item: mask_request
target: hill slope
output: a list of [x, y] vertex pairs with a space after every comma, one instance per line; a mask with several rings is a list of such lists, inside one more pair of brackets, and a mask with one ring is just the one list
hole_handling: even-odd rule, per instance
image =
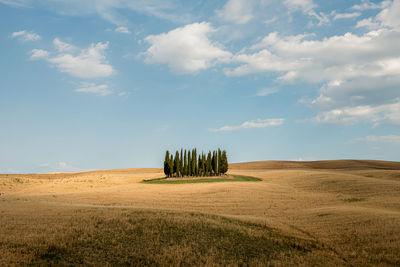
[[400, 162], [387, 161], [371, 160], [325, 160], [323, 161], [258, 161], [254, 162], [234, 163], [229, 165], [230, 169], [244, 170], [248, 170], [252, 169], [256, 170], [271, 169], [377, 169], [396, 170], [400, 170]]

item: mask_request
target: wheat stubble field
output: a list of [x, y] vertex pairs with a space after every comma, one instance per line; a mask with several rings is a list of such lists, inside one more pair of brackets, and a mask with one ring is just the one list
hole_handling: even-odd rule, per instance
[[228, 173], [262, 178], [260, 182], [234, 182], [179, 184], [147, 184], [139, 183], [144, 179], [163, 177], [162, 169], [129, 169], [68, 173], [20, 175], [0, 175], [0, 238], [0, 265], [148, 265], [171, 266], [206, 265], [297, 266], [400, 266], [400, 162], [344, 161], [295, 162], [258, 162], [231, 164]]

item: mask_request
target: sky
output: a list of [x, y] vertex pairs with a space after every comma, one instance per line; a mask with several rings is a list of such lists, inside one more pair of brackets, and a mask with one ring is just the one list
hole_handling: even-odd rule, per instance
[[0, 0], [0, 173], [46, 172], [139, 167], [161, 167], [165, 151], [196, 147], [199, 152], [219, 148], [227, 150], [230, 162], [273, 160], [375, 159], [400, 161], [400, 0], [373, 1], [369, 0], [229, 0], [225, 1], [131, 0]]

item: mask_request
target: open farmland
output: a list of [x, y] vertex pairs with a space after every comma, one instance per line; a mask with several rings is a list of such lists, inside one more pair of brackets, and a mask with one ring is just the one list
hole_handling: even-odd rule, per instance
[[400, 266], [400, 162], [343, 161], [302, 162], [259, 162], [231, 164], [228, 173], [260, 178], [258, 182], [245, 181], [216, 183], [165, 184], [144, 184], [141, 180], [164, 177], [162, 169], [124, 169], [71, 173], [8, 175], [0, 175], [0, 230], [0, 265], [24, 264], [149, 265], [280, 265], [361, 266]]

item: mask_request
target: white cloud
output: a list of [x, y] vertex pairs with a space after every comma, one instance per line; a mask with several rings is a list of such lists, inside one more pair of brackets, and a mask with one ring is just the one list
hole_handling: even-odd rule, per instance
[[0, 0], [0, 3], [3, 4], [15, 7], [22, 7], [26, 6], [26, 2], [28, 1], [25, 0]]
[[296, 11], [300, 11], [304, 14], [310, 17], [314, 18], [318, 20], [318, 25], [328, 24], [329, 20], [328, 16], [325, 13], [321, 12], [316, 12], [315, 9], [318, 6], [312, 1], [314, 0], [284, 0], [284, 2], [283, 2], [288, 9], [288, 10], [292, 12]]
[[23, 41], [36, 41], [41, 39], [40, 35], [37, 34], [33, 32], [28, 32], [25, 30], [21, 30], [23, 31], [13, 32], [11, 36], [13, 38], [18, 38]]
[[73, 51], [77, 49], [76, 47], [72, 45], [62, 41], [58, 38], [56, 38], [53, 40], [53, 44], [58, 52], [60, 52], [60, 53]]
[[178, 73], [192, 73], [209, 68], [217, 62], [226, 61], [230, 58], [231, 54], [229, 52], [225, 51], [217, 44], [210, 41], [208, 37], [215, 31], [212, 27], [210, 23], [204, 22], [190, 24], [183, 27], [172, 30], [170, 32], [157, 35], [151, 35], [146, 37], [145, 40], [151, 45], [144, 54], [146, 63], [152, 64], [156, 63], [167, 64], [172, 71]]
[[53, 42], [53, 43], [57, 52], [55, 56], [49, 56], [48, 51], [37, 49], [32, 50], [32, 54], [31, 59], [43, 59], [49, 62], [53, 65], [60, 71], [79, 78], [91, 78], [108, 77], [114, 74], [115, 72], [114, 68], [107, 62], [105, 55], [105, 51], [108, 47], [108, 42], [104, 43], [91, 44], [87, 49], [79, 49], [67, 43], [63, 42], [56, 37]]
[[334, 15], [334, 20], [343, 19], [348, 19], [355, 18], [361, 16], [361, 13], [359, 12], [355, 12], [351, 13], [338, 13]]
[[96, 94], [102, 96], [106, 96], [111, 94], [114, 92], [110, 89], [109, 89], [108, 85], [102, 84], [103, 85], [98, 85], [94, 83], [82, 83], [80, 87], [75, 90], [76, 92], [83, 93], [87, 93]]
[[400, 145], [400, 136], [396, 135], [377, 136], [370, 135], [372, 136], [368, 136], [356, 139], [356, 141], [358, 141], [370, 143], [386, 143], [394, 145]]
[[356, 28], [360, 28], [364, 27], [370, 30], [376, 30], [381, 28], [381, 24], [378, 22], [374, 20], [376, 19], [370, 18], [366, 18], [368, 19], [363, 19], [357, 22], [356, 27]]
[[39, 59], [43, 59], [48, 58], [49, 54], [49, 52], [45, 50], [39, 49], [33, 49], [31, 52], [31, 57], [29, 57], [33, 60]]
[[253, 7], [253, 2], [255, 1], [249, 0], [228, 0], [224, 6], [222, 10], [217, 10], [216, 13], [218, 17], [226, 21], [231, 22], [237, 24], [245, 24], [249, 22], [253, 17], [252, 11]]
[[238, 126], [224, 126], [220, 128], [209, 130], [214, 132], [227, 131], [234, 131], [243, 129], [256, 128], [264, 128], [282, 125], [284, 123], [284, 119], [280, 118], [278, 119], [263, 119], [265, 120], [260, 119], [249, 121], [247, 121]]
[[382, 10], [376, 17], [377, 20], [380, 21], [383, 26], [386, 26], [391, 27], [395, 29], [399, 29], [400, 31], [400, 0], [393, 0], [393, 2]]
[[384, 28], [361, 35], [348, 33], [319, 40], [308, 40], [313, 36], [301, 35], [281, 37], [276, 33], [271, 33], [258, 43], [241, 53], [232, 57], [232, 61], [241, 64], [237, 67], [225, 69], [225, 73], [230, 76], [240, 76], [255, 73], [276, 73], [280, 82], [304, 82], [314, 84], [322, 84], [318, 97], [306, 103], [319, 113], [314, 121], [325, 123], [331, 122], [338, 123], [355, 123], [361, 120], [371, 121], [375, 124], [385, 122], [400, 124], [400, 112], [397, 103], [399, 97], [400, 79], [400, 51], [398, 47], [400, 40], [400, 31]]
[[158, 18], [182, 23], [186, 23], [191, 20], [191, 17], [183, 7], [174, 0], [141, 0], [137, 1], [127, 0], [58, 0], [43, 0], [39, 1], [33, 0], [0, 0], [0, 3], [16, 7], [36, 7], [45, 8], [49, 10], [54, 11], [62, 15], [83, 16], [93, 15], [94, 14], [116, 25], [122, 25], [128, 21], [125, 15], [127, 11], [131, 11], [139, 13], [153, 16]]
[[258, 96], [262, 97], [277, 93], [278, 91], [277, 89], [273, 88], [265, 88], [260, 90], [254, 95], [257, 96]]
[[313, 0], [284, 0], [284, 3], [289, 9], [294, 10], [300, 10], [306, 13], [312, 11], [316, 6], [313, 2]]
[[375, 105], [353, 106], [346, 106], [342, 108], [337, 108], [325, 111], [320, 112], [313, 120], [319, 123], [326, 123], [333, 124], [337, 123], [342, 124], [354, 124], [362, 120], [371, 121], [374, 123], [374, 126], [378, 126], [382, 121], [388, 121], [394, 124], [400, 125], [400, 100], [395, 101], [397, 102], [391, 104]]
[[131, 34], [131, 32], [127, 27], [123, 26], [118, 26], [115, 30], [115, 32], [126, 34]]
[[124, 92], [120, 92], [119, 91], [118, 96], [120, 96], [120, 97], [129, 95], [131, 93], [127, 92], [123, 91]]
[[352, 9], [364, 11], [364, 10], [377, 9], [381, 9], [385, 8], [391, 4], [391, 0], [386, 0], [379, 3], [372, 3], [368, 0], [362, 0], [362, 3], [357, 5], [352, 6]]
[[[357, 28], [364, 27], [371, 29], [389, 28], [393, 29], [400, 30], [400, 0], [394, 0], [392, 1], [385, 1], [380, 4], [377, 8], [382, 9], [374, 18], [370, 17], [362, 20], [357, 23]], [[370, 5], [375, 6], [375, 4], [367, 2]]]

